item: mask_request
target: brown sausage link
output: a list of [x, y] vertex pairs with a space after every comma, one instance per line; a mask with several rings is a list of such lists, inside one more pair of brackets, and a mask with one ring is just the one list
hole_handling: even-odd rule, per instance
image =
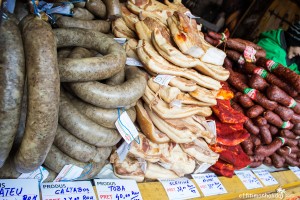
[[272, 136], [270, 132], [268, 127], [266, 126], [261, 126], [259, 127], [260, 129], [260, 134], [262, 139], [265, 144], [270, 144], [272, 141]]
[[255, 105], [253, 101], [252, 101], [250, 97], [245, 94], [243, 94], [239, 96], [239, 102], [243, 107], [248, 108], [253, 107]]
[[101, 18], [105, 18], [106, 14], [106, 7], [104, 3], [103, 4], [102, 0], [87, 0], [86, 3], [85, 7], [92, 13], [96, 16]]
[[285, 139], [283, 138], [278, 138], [278, 137], [274, 139], [270, 144], [266, 145], [262, 146], [264, 145], [257, 146], [255, 149], [255, 154], [264, 156], [266, 157], [271, 155], [275, 153], [281, 146], [285, 144]]
[[275, 166], [273, 167], [280, 168], [284, 167], [285, 159], [276, 153], [272, 154], [270, 157], [272, 160], [272, 164]]
[[257, 61], [257, 65], [264, 67], [266, 69], [267, 69], [280, 78], [281, 78], [287, 82], [291, 85], [292, 85], [295, 90], [299, 93], [300, 91], [300, 77], [297, 73], [286, 67], [285, 67], [278, 63], [275, 63], [271, 60], [269, 60], [265, 58], [261, 58]]
[[119, 0], [103, 0], [106, 6], [107, 14], [107, 18], [112, 21], [118, 18], [122, 17], [122, 16]]
[[248, 109], [246, 113], [247, 117], [251, 118], [255, 118], [262, 114], [265, 110], [262, 106], [258, 105], [256, 105], [252, 106], [252, 107]]
[[250, 133], [255, 135], [259, 134], [259, 128], [256, 126], [254, 124], [251, 119], [248, 119], [245, 123], [244, 121], [244, 126], [246, 130]]
[[265, 57], [266, 55], [266, 54], [265, 50], [261, 49], [262, 48], [258, 49], [257, 46], [257, 45], [248, 41], [247, 42], [241, 39], [238, 40], [234, 38], [229, 38], [226, 43], [226, 46], [229, 48], [233, 49], [242, 53], [244, 52], [248, 45], [254, 48], [257, 48], [256, 50], [256, 54], [255, 55], [256, 59], [260, 58], [261, 57]]
[[93, 14], [86, 9], [85, 8], [81, 8], [75, 7], [76, 8], [72, 9], [73, 13], [72, 17], [83, 20], [93, 20], [95, 18]]
[[272, 159], [269, 157], [265, 157], [263, 161], [263, 165], [264, 164], [268, 166], [272, 166]]
[[300, 115], [295, 113], [292, 115], [292, 117], [290, 121], [294, 124], [300, 123]]
[[289, 107], [295, 112], [298, 114], [300, 114], [300, 104], [296, 102], [293, 98], [288, 95], [282, 90], [279, 87], [275, 86], [270, 86], [267, 90], [267, 95], [269, 99], [277, 102], [285, 106]]
[[254, 145], [252, 140], [251, 137], [249, 137], [241, 143], [241, 145], [245, 153], [250, 156], [251, 155], [253, 155], [253, 151]]
[[243, 69], [246, 73], [251, 74], [259, 74], [266, 79], [266, 80], [269, 84], [277, 86], [286, 92], [291, 96], [293, 97], [297, 96], [298, 93], [289, 85], [281, 80], [271, 73], [269, 73], [265, 70], [264, 69], [257, 66], [252, 63], [245, 63], [245, 66], [244, 64]]
[[257, 162], [252, 162], [247, 166], [251, 168], [256, 168], [263, 164], [263, 162], [261, 161], [255, 161]]
[[297, 146], [299, 141], [294, 139], [292, 139], [285, 137], [281, 137], [284, 138], [286, 145], [291, 146], [289, 147]]
[[23, 42], [26, 49], [25, 53], [26, 59], [26, 67], [28, 83], [28, 112], [26, 122], [26, 127], [22, 142], [19, 149], [14, 158], [15, 165], [18, 171], [24, 173], [30, 172], [38, 168], [44, 161], [49, 151], [55, 136], [58, 123], [59, 97], [60, 89], [59, 71], [57, 65], [57, 49], [55, 36], [50, 25], [42, 20], [31, 15], [23, 19], [25, 22], [21, 28], [23, 35]]
[[288, 130], [281, 130], [279, 133], [280, 136], [282, 137], [286, 137], [292, 139], [296, 139], [297, 135], [295, 135], [292, 131]]
[[278, 128], [272, 125], [270, 125], [269, 129], [272, 135], [276, 135], [278, 132], [279, 131]]
[[236, 51], [232, 50], [226, 50], [226, 53], [227, 57], [241, 65], [244, 65], [245, 64], [245, 60], [243, 56], [243, 55]]
[[116, 74], [121, 70], [124, 69], [126, 58], [126, 54], [123, 48], [113, 39], [106, 35], [96, 31], [80, 29], [78, 28], [68, 29], [60, 28], [58, 29], [54, 29], [54, 32], [57, 38], [57, 43], [58, 47], [78, 46], [90, 49], [95, 50], [105, 55], [106, 56], [100, 57], [85, 58], [75, 59], [67, 58], [59, 60], [59, 67], [61, 79], [62, 82], [95, 81], [106, 79]]
[[252, 88], [256, 89], [260, 91], [264, 91], [269, 85], [262, 77], [256, 74], [255, 74], [253, 75], [252, 75], [248, 82], [248, 85]]
[[254, 146], [260, 146], [261, 145], [261, 141], [259, 137], [255, 135], [252, 135], [250, 136], [252, 141], [253, 141]]
[[264, 116], [268, 122], [269, 123], [279, 128], [288, 129], [288, 130], [292, 129], [294, 125], [288, 121], [289, 122], [283, 122], [281, 118], [276, 114], [274, 112], [267, 110], [264, 114]]
[[9, 15], [6, 19], [2, 18], [2, 22], [0, 25], [0, 139], [0, 168], [3, 166], [11, 150], [14, 140], [16, 134], [18, 130], [19, 119], [21, 114], [21, 108], [24, 83], [25, 75], [25, 60], [24, 55], [23, 44], [21, 34], [17, 24], [17, 20], [13, 15]]
[[294, 158], [293, 158], [289, 156], [285, 156], [284, 158], [285, 158], [286, 165], [287, 164], [290, 166], [300, 166], [300, 162]]
[[276, 109], [275, 107], [274, 111], [273, 109], [274, 113], [278, 114], [283, 121], [287, 121], [291, 120], [292, 116], [293, 118], [294, 113], [292, 109], [279, 105], [278, 105]]
[[264, 117], [260, 116], [255, 119], [255, 124], [258, 126], [265, 126], [269, 123], [267, 121]]

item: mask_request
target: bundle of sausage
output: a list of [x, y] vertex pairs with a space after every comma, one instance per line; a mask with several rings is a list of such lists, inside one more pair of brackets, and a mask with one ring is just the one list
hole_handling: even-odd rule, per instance
[[[122, 17], [113, 22], [113, 32], [116, 37], [124, 37], [128, 40], [124, 46], [128, 57], [134, 58], [140, 61], [145, 69], [149, 74], [148, 82], [145, 93], [136, 107], [137, 113], [137, 119], [141, 132], [139, 146], [135, 141], [131, 144], [129, 152], [126, 158], [122, 161], [115, 152], [111, 158], [117, 176], [123, 178], [135, 178], [138, 182], [147, 179], [172, 178], [192, 173], [196, 170], [196, 165], [204, 163], [214, 164], [218, 159], [219, 155], [210, 150], [208, 144], [215, 144], [216, 137], [208, 125], [205, 118], [212, 114], [210, 106], [217, 105], [217, 98], [223, 98], [218, 94], [222, 92], [220, 81], [226, 81], [230, 72], [222, 67], [226, 54], [220, 50], [205, 42], [203, 33], [199, 31], [195, 20], [188, 17], [185, 13], [189, 11], [178, 0], [171, 3], [166, 0], [164, 4], [154, 0], [140, 2], [130, 0], [125, 4], [121, 5]], [[146, 167], [138, 166], [142, 159]], [[167, 78], [166, 82], [158, 80]]]
[[[231, 72], [228, 81], [235, 91], [235, 97], [232, 102], [232, 106], [236, 109], [244, 113], [248, 118], [244, 125], [251, 135], [246, 141], [242, 143], [243, 148], [250, 157], [252, 162], [251, 167], [257, 167], [263, 163], [267, 165], [272, 165], [278, 168], [288, 166], [300, 166], [300, 151], [298, 139], [299, 135], [299, 106], [298, 97], [300, 82], [300, 76], [286, 67], [265, 58], [263, 51], [259, 46], [248, 41], [227, 38], [224, 42], [224, 47], [229, 47], [226, 51], [227, 56], [223, 66]], [[206, 37], [208, 41], [216, 43], [217, 38], [223, 37], [219, 34], [210, 32]], [[254, 53], [249, 56], [248, 52], [244, 52], [251, 47], [254, 49]], [[237, 42], [236, 45], [232, 42], [228, 44], [229, 40]], [[244, 44], [245, 48], [240, 48]]]
[[[1, 91], [1, 110], [1, 136], [3, 144], [1, 148], [1, 170], [0, 177], [5, 178], [14, 178], [25, 172], [31, 172], [43, 164], [50, 170], [52, 175], [48, 180], [49, 182], [66, 164], [73, 164], [85, 169], [79, 179], [87, 179], [96, 176], [102, 168], [110, 154], [113, 146], [119, 142], [121, 138], [114, 124], [122, 112], [119, 108], [125, 108], [131, 120], [135, 121], [136, 116], [134, 106], [136, 102], [144, 93], [146, 82], [145, 74], [135, 67], [125, 67], [126, 54], [122, 47], [109, 36], [98, 31], [79, 28], [61, 28], [52, 30], [51, 25], [39, 18], [29, 14], [20, 23], [23, 40], [23, 45], [21, 35], [13, 16], [9, 16], [1, 27], [1, 46], [6, 47], [0, 52], [1, 60], [5, 65], [1, 80], [5, 86]], [[26, 92], [22, 95], [23, 91], [25, 71], [25, 60], [27, 72]], [[16, 134], [14, 150], [10, 152]], [[23, 106], [21, 101], [23, 95]], [[11, 79], [3, 78], [6, 76]]]

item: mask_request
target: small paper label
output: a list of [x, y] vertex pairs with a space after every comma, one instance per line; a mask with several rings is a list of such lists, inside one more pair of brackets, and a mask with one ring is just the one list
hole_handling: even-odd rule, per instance
[[256, 51], [253, 47], [249, 46], [246, 46], [245, 50], [244, 51], [244, 57], [247, 62], [255, 62], [256, 60], [255, 56], [256, 52]]
[[206, 120], [207, 123], [210, 129], [215, 136], [217, 136], [216, 128], [216, 124], [214, 120]]
[[141, 158], [137, 158], [138, 161], [140, 165], [143, 172], [145, 173], [147, 169], [147, 161]]
[[159, 179], [159, 180], [162, 184], [169, 198], [169, 200], [180, 199], [180, 200], [193, 198], [200, 197], [200, 195], [196, 187], [192, 181], [186, 178], [180, 178], [176, 179]]
[[182, 106], [182, 102], [183, 101], [179, 100], [175, 99], [177, 100], [173, 100], [170, 104], [171, 109], [173, 107], [181, 108]]
[[277, 68], [279, 64], [280, 63], [277, 63], [272, 60], [268, 60], [266, 63], [266, 65], [267, 69], [271, 72]]
[[263, 187], [262, 185], [252, 172], [249, 170], [242, 170], [238, 171], [234, 171], [235, 173], [245, 186], [248, 189], [260, 188]]
[[64, 4], [60, 6], [59, 6], [46, 10], [46, 13], [49, 14], [58, 14], [67, 15], [71, 15], [72, 4]]
[[168, 86], [168, 85], [171, 80], [171, 79], [175, 78], [175, 76], [167, 75], [158, 75], [152, 80], [155, 82], [159, 84], [164, 86]]
[[39, 193], [39, 189], [38, 180], [36, 179], [0, 179], [0, 199], [5, 200], [39, 200], [40, 198]]
[[195, 171], [194, 170], [194, 174], [197, 174], [205, 172], [208, 168], [212, 166], [211, 164], [205, 163], [198, 163], [199, 165]]
[[214, 173], [208, 173], [204, 174], [192, 174], [193, 179], [194, 179], [201, 190], [203, 192], [204, 196], [209, 196], [214, 195], [227, 193], [227, 192], [223, 185], [218, 178]]
[[188, 11], [183, 14], [187, 15], [187, 16], [192, 19], [201, 18], [199, 17], [194, 15], [189, 11]]
[[137, 137], [138, 137], [138, 132], [135, 126], [128, 115], [126, 111], [124, 111], [119, 117], [117, 121], [115, 123], [117, 129], [126, 142], [129, 144]]
[[116, 151], [119, 157], [120, 162], [123, 162], [125, 159], [128, 153], [130, 148], [130, 144], [126, 143], [128, 142], [123, 142]]
[[95, 195], [94, 190], [90, 181], [77, 181], [75, 182], [54, 183], [43, 183], [41, 188], [42, 194], [42, 199], [45, 200], [97, 200]]
[[124, 43], [128, 40], [125, 38], [114, 38], [115, 41], [122, 45], [124, 45]]
[[77, 166], [70, 164], [69, 165], [65, 165], [63, 168], [54, 180], [53, 182], [68, 181], [74, 180], [80, 176], [84, 169]]
[[254, 169], [256, 170], [252, 170], [255, 174], [262, 182], [265, 186], [275, 185], [278, 184], [278, 183], [272, 175], [265, 169]]
[[103, 199], [116, 200], [142, 200], [142, 197], [138, 187], [136, 181], [132, 180], [111, 179], [110, 179], [94, 179], [98, 197], [99, 200]]
[[252, 100], [256, 100], [257, 92], [257, 90], [255, 89], [250, 88], [246, 88], [244, 91], [245, 94], [249, 96]]
[[40, 183], [41, 183], [48, 177], [49, 173], [44, 167], [40, 166], [38, 169], [32, 172], [28, 173], [23, 173], [17, 178], [20, 179], [38, 179], [40, 185]]
[[292, 166], [287, 167], [292, 171], [293, 171], [296, 176], [300, 179], [300, 171], [299, 167], [293, 166], [295, 167]]
[[262, 77], [262, 78], [266, 78], [268, 74], [269, 73], [265, 70], [261, 68], [255, 68], [254, 70], [254, 74], [256, 74]]
[[126, 60], [126, 65], [130, 66], [134, 66], [143, 67], [143, 64], [138, 60], [134, 58], [127, 57]]

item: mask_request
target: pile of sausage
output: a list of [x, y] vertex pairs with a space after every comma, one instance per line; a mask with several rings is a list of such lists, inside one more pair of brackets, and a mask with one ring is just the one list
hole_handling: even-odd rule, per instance
[[[126, 110], [131, 120], [135, 121], [136, 115], [134, 107], [137, 101], [144, 93], [146, 82], [145, 74], [136, 67], [125, 67], [126, 54], [123, 48], [110, 36], [100, 32], [83, 27], [79, 28], [62, 28], [52, 29], [49, 23], [33, 15], [28, 15], [19, 22], [13, 15], [5, 14], [0, 29], [0, 43], [1, 47], [0, 54], [1, 67], [0, 76], [1, 87], [0, 92], [0, 133], [1, 137], [0, 154], [0, 178], [16, 178], [22, 173], [31, 172], [43, 164], [51, 173], [46, 181], [50, 181], [66, 164], [73, 164], [85, 169], [79, 179], [85, 179], [92, 178], [100, 172], [111, 152], [113, 146], [117, 144], [121, 138], [114, 125], [123, 109]], [[117, 1], [107, 1], [108, 16], [113, 16], [112, 7]]]
[[232, 106], [236, 109], [242, 112], [249, 118], [244, 124], [244, 126], [252, 136], [242, 143], [243, 149], [250, 157], [252, 162], [251, 166], [256, 167], [262, 164], [271, 165], [277, 168], [289, 166], [300, 166], [300, 145], [299, 141], [300, 131], [300, 103], [299, 99], [300, 85], [300, 76], [280, 64], [265, 58], [265, 53], [262, 48], [251, 42], [239, 39], [226, 38], [222, 44], [220, 42], [222, 34], [210, 32], [205, 37], [208, 42], [219, 45], [222, 48], [226, 48], [227, 57], [223, 66], [231, 72], [228, 81], [235, 92], [235, 97], [232, 102]]

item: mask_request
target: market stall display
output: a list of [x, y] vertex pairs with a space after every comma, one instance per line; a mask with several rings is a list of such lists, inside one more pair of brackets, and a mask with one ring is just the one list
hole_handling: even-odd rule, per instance
[[[146, 78], [143, 72], [134, 66], [125, 67], [125, 61], [126, 57], [124, 49], [110, 36], [102, 33], [97, 30], [91, 30], [87, 27], [76, 26], [72, 28], [60, 28], [52, 29], [50, 25], [41, 18], [30, 15], [25, 17], [19, 22], [22, 31], [18, 32], [17, 23], [13, 16], [8, 15], [1, 28], [6, 35], [1, 36], [1, 43], [9, 49], [14, 47], [13, 53], [7, 54], [11, 51], [1, 52], [1, 60], [6, 65], [2, 74], [12, 78], [2, 80], [8, 87], [0, 91], [8, 94], [2, 95], [4, 112], [0, 114], [3, 122], [3, 129], [10, 133], [4, 133], [1, 142], [5, 142], [7, 146], [3, 146], [3, 156], [0, 173], [2, 178], [17, 178], [21, 173], [35, 171], [41, 164], [45, 165], [52, 174], [59, 173], [65, 165], [72, 164], [84, 169], [82, 175], [77, 179], [90, 179], [98, 174], [106, 162], [111, 153], [113, 147], [120, 141], [121, 137], [113, 124], [126, 109], [131, 120], [135, 121], [136, 115], [134, 106], [136, 102], [144, 93], [146, 85]], [[118, 7], [118, 1], [109, 2], [109, 13], [111, 20], [115, 14], [119, 17], [118, 11], [114, 8]], [[86, 11], [96, 6], [87, 6], [87, 10], [76, 8], [72, 19], [80, 18], [78, 9], [86, 14], [92, 15]], [[10, 151], [17, 130], [18, 132], [13, 151]], [[8, 67], [16, 64], [20, 67], [14, 68]], [[23, 67], [26, 60], [26, 75]], [[22, 97], [28, 100], [21, 103]], [[11, 111], [16, 110], [16, 112], [6, 112], [7, 108]], [[27, 91], [23, 93], [24, 83]], [[102, 1], [95, 2], [98, 6]], [[21, 122], [18, 130], [19, 118]], [[12, 129], [5, 129], [8, 125]], [[19, 81], [13, 80], [16, 76]], [[22, 56], [24, 51], [26, 57]], [[5, 138], [11, 140], [6, 142]], [[60, 18], [56, 18], [58, 23]], [[11, 99], [7, 101], [11, 94]], [[124, 106], [124, 110], [119, 108]], [[47, 40], [43, 39], [46, 35]]]

